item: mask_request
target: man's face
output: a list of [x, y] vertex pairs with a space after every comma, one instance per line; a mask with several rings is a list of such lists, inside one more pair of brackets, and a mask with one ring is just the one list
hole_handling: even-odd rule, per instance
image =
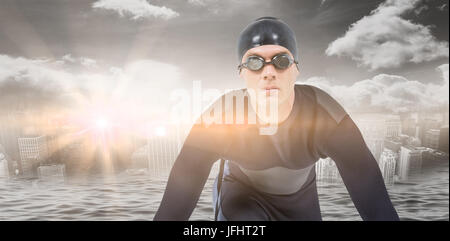
[[[256, 91], [259, 96], [265, 96], [267, 89], [271, 89], [273, 88], [278, 89], [278, 104], [281, 104], [287, 101], [293, 92], [296, 79], [300, 73], [294, 63], [286, 69], [278, 69], [272, 64], [266, 64], [262, 69], [255, 71], [250, 70], [246, 68], [242, 68], [239, 76], [246, 81], [247, 88]], [[275, 56], [281, 53], [288, 53], [293, 59], [293, 57], [289, 50], [284, 47], [277, 45], [262, 45], [248, 50], [244, 55], [240, 63], [245, 63], [249, 56], [256, 55], [264, 58], [267, 63]]]

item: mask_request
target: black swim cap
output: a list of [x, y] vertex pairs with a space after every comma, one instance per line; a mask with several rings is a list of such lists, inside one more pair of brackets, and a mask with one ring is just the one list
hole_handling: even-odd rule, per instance
[[284, 47], [290, 51], [296, 61], [298, 59], [297, 46], [296, 42], [296, 38], [294, 33], [286, 23], [279, 19], [274, 17], [262, 17], [257, 19], [252, 23], [247, 26], [241, 33], [239, 37], [238, 44], [238, 60], [240, 64], [244, 55], [249, 49], [263, 45], [279, 45]]

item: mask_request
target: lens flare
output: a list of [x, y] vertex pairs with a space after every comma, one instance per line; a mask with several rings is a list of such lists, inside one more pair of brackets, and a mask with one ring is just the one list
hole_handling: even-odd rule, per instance
[[166, 130], [164, 126], [160, 126], [156, 127], [154, 131], [156, 136], [165, 136], [166, 134]]
[[96, 129], [100, 130], [102, 131], [107, 130], [111, 128], [111, 123], [108, 119], [101, 117], [100, 117], [95, 120], [95, 125]]

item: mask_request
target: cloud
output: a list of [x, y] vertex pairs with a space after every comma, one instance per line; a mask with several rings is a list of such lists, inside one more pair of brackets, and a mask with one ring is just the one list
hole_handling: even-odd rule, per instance
[[329, 0], [321, 0], [320, 6], [322, 6]]
[[447, 106], [448, 105], [449, 99], [449, 64], [444, 64], [440, 66], [436, 69], [442, 73], [442, 78], [443, 80], [441, 85], [436, 86], [436, 88], [442, 88], [437, 90], [440, 95], [436, 96], [436, 98], [442, 98], [442, 100], [447, 102]]
[[193, 5], [200, 6], [204, 6], [211, 3], [212, 1], [216, 2], [214, 1], [218, 1], [216, 0], [188, 0], [188, 4], [189, 3]]
[[416, 15], [420, 15], [422, 12], [427, 10], [430, 8], [426, 5], [422, 5], [422, 6], [415, 9], [414, 12]]
[[[110, 79], [114, 79], [116, 83], [112, 92], [114, 102], [121, 102], [122, 104], [131, 106], [136, 105], [145, 106], [145, 108], [152, 109], [156, 111], [162, 111], [167, 110], [168, 106], [169, 95], [168, 94], [171, 90], [179, 88], [182, 83], [181, 72], [177, 66], [152, 60], [145, 59], [135, 61], [121, 68], [114, 67], [110, 68], [111, 77], [109, 76]], [[106, 84], [101, 82], [99, 83], [92, 83], [91, 89], [96, 89]]]
[[24, 58], [12, 58], [6, 55], [0, 55], [0, 109], [4, 111], [9, 110], [21, 111], [27, 109], [40, 109], [65, 106], [69, 101], [64, 94], [70, 85], [67, 80], [72, 79], [71, 75], [62, 71], [49, 67], [51, 65], [48, 60], [42, 59], [37, 59], [33, 60]]
[[122, 17], [128, 15], [134, 20], [145, 18], [158, 17], [162, 18], [166, 20], [174, 18], [179, 16], [179, 13], [171, 9], [164, 6], [156, 6], [149, 3], [145, 0], [100, 0], [93, 3], [92, 6], [93, 8], [110, 10], [118, 13]]
[[[444, 57], [448, 58], [449, 54], [448, 42], [442, 42], [437, 40], [432, 34], [429, 26], [424, 26], [420, 24], [414, 23], [401, 17], [401, 15], [415, 9], [419, 0], [388, 0], [374, 10], [367, 16], [352, 24], [343, 36], [330, 43], [326, 51], [327, 56], [347, 56], [358, 62], [359, 65], [365, 66], [372, 70], [383, 68], [393, 68], [398, 67], [406, 63], [419, 63], [433, 60]], [[425, 10], [419, 8], [419, 12]]]
[[314, 85], [324, 90], [335, 98], [350, 112], [386, 112], [395, 113], [422, 110], [430, 110], [435, 109], [448, 108], [449, 104], [449, 89], [448, 64], [443, 64], [436, 69], [442, 73], [442, 80], [437, 84], [430, 83], [426, 84], [397, 75], [379, 74], [370, 79], [363, 80], [355, 83], [349, 86], [332, 84], [334, 80], [321, 77], [313, 77], [306, 80], [305, 84]]
[[438, 7], [438, 8], [440, 11], [444, 11], [448, 9], [448, 4], [444, 4]]
[[59, 63], [64, 64], [69, 64], [67, 63], [76, 64], [81, 64], [82, 66], [89, 67], [96, 67], [97, 65], [97, 61], [93, 59], [84, 57], [73, 58], [71, 54], [67, 54], [62, 57]]
[[[123, 109], [124, 113], [133, 112], [141, 112], [143, 116], [149, 113], [167, 110], [170, 103], [168, 92], [172, 89], [178, 88], [181, 81], [181, 72], [177, 66], [148, 59], [144, 59], [132, 62], [122, 67], [110, 66], [105, 66], [100, 62], [89, 58], [77, 57], [68, 54], [59, 59], [30, 59], [19, 57], [15, 58], [7, 55], [0, 55], [0, 111], [21, 111], [46, 109], [59, 110], [75, 109], [97, 102], [101, 102], [113, 108]], [[91, 67], [95, 62], [95, 68]]]
[[[206, 15], [204, 16], [212, 16], [214, 17], [219, 15], [223, 15], [227, 16], [234, 15], [239, 12], [243, 11], [247, 14], [246, 9], [260, 9], [261, 5], [259, 0], [248, 0], [244, 1], [240, 0], [188, 0], [187, 3], [191, 5], [200, 8]], [[256, 13], [253, 10], [252, 14]]]
[[449, 80], [449, 64], [444, 64], [440, 66], [436, 69], [440, 71], [441, 71], [441, 72], [443, 76], [444, 84], [445, 82], [448, 86]]

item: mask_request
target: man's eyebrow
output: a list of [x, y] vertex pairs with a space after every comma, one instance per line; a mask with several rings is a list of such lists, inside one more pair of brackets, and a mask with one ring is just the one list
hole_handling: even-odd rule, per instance
[[[272, 58], [277, 55], [282, 54], [287, 54], [289, 55], [288, 51], [280, 51], [282, 52], [278, 52], [272, 56], [270, 57]], [[252, 56], [256, 56], [263, 57], [259, 55], [259, 54], [251, 52], [249, 52], [247, 56], [247, 57]]]

